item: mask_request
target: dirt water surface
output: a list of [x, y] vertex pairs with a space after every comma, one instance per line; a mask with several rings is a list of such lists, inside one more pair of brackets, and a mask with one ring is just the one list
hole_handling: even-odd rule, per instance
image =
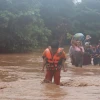
[[66, 62], [68, 65], [67, 72], [65, 72], [61, 71], [61, 86], [58, 86], [54, 84], [48, 83], [42, 83], [43, 78], [44, 80], [45, 72], [43, 74], [41, 71], [42, 60], [41, 57], [41, 53], [31, 53], [29, 54], [4, 54], [0, 55], [0, 100], [100, 100], [100, 66], [95, 66], [91, 65], [89, 66], [83, 66], [83, 68], [77, 68], [71, 65], [69, 61], [69, 58]]

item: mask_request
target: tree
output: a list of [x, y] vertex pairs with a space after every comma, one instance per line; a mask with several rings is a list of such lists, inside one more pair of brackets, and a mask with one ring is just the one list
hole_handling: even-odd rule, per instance
[[71, 20], [70, 20], [72, 17], [74, 13], [74, 8], [75, 6], [73, 0], [41, 0], [41, 5], [42, 3], [41, 10], [40, 8], [41, 15], [44, 21], [46, 26], [52, 31], [52, 35], [53, 39], [56, 39], [60, 41], [62, 40], [62, 38], [66, 37], [66, 35], [65, 37], [66, 33], [71, 31]]
[[0, 3], [0, 42], [1, 42], [0, 46], [2, 49], [2, 51], [6, 50], [11, 52], [14, 51], [18, 52], [32, 50], [30, 49], [35, 48], [39, 46], [43, 46], [47, 44], [48, 42], [48, 36], [50, 36], [51, 32], [51, 31], [46, 28], [42, 19], [41, 20], [39, 9], [40, 11], [40, 2], [37, 2], [37, 0], [1, 0]]
[[100, 1], [98, 0], [93, 1], [95, 0], [82, 0], [82, 1], [81, 3], [77, 5], [77, 9], [76, 12], [77, 13], [75, 17], [74, 18], [73, 25], [76, 32], [81, 32], [85, 34], [90, 34], [93, 38], [93, 43], [94, 41], [97, 42], [100, 37], [100, 29], [99, 31], [100, 27], [100, 19], [99, 21], [100, 15]]

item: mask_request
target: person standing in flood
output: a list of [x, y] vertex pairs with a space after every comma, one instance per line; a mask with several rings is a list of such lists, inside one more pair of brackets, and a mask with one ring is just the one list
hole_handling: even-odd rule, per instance
[[92, 61], [91, 57], [92, 51], [91, 47], [92, 48], [89, 44], [90, 43], [86, 42], [84, 48], [85, 50], [83, 58], [83, 65], [90, 65], [91, 63], [91, 59]]
[[52, 78], [54, 77], [54, 82], [56, 85], [60, 85], [60, 76], [62, 66], [65, 73], [66, 70], [65, 65], [66, 55], [63, 49], [64, 48], [59, 48], [59, 42], [57, 41], [53, 41], [51, 44], [51, 48], [52, 49], [48, 48], [43, 52], [43, 62], [42, 71], [44, 71], [44, 67], [46, 66], [46, 72], [45, 79], [43, 80], [50, 82], [52, 82]]
[[77, 46], [77, 42], [74, 40], [72, 40], [71, 43], [71, 45], [69, 49], [69, 54], [71, 61], [72, 65], [75, 65], [75, 56], [77, 55], [75, 53], [76, 49], [75, 51], [75, 46]]
[[82, 46], [82, 42], [81, 41], [77, 41], [77, 46], [75, 48], [75, 55], [76, 53], [75, 58], [75, 66], [80, 67], [82, 67], [83, 63], [83, 59], [84, 51], [84, 47]]
[[98, 58], [99, 54], [98, 56], [98, 51], [96, 46], [93, 46], [92, 49], [92, 53], [93, 63], [94, 65], [98, 65], [99, 61], [99, 56]]
[[75, 65], [77, 67], [82, 67], [83, 63], [83, 59], [84, 49], [82, 45], [82, 42], [81, 41], [77, 41], [72, 39], [71, 41], [71, 45], [69, 49], [69, 53], [71, 60], [72, 65]]

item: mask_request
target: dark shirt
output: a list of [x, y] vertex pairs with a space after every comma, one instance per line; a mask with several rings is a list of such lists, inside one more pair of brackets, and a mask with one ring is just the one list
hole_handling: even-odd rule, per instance
[[98, 56], [100, 59], [100, 46], [98, 46], [97, 49]]
[[96, 49], [92, 50], [92, 56], [93, 58], [97, 58], [98, 56], [98, 51], [99, 50]]
[[85, 48], [85, 54], [90, 55], [92, 54], [92, 50], [89, 48]]

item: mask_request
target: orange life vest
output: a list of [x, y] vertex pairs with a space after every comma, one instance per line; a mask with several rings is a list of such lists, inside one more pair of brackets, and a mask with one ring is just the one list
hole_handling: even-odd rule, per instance
[[52, 57], [52, 54], [48, 48], [44, 51], [46, 52], [45, 56], [47, 59], [47, 63], [54, 65], [56, 67], [60, 61], [61, 60], [62, 48], [59, 48], [56, 53], [56, 55], [55, 53]]

